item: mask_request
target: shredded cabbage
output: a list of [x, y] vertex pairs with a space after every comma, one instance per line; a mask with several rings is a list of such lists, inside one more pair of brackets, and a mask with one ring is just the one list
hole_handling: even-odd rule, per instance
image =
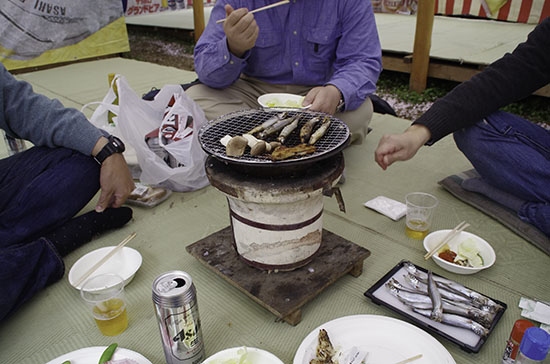
[[247, 350], [245, 346], [237, 351], [237, 357], [221, 359], [216, 360], [211, 362], [211, 364], [255, 364], [250, 360], [248, 351]]

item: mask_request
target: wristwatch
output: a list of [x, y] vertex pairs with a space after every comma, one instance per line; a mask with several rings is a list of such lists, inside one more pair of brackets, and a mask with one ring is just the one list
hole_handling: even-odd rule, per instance
[[94, 158], [97, 162], [101, 165], [106, 158], [110, 156], [114, 153], [123, 153], [125, 150], [125, 146], [123, 142], [118, 138], [112, 135], [107, 136], [108, 142]]

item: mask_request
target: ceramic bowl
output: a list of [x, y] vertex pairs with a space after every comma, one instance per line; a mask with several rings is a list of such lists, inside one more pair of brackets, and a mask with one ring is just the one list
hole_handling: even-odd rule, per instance
[[[122, 277], [126, 285], [131, 281], [142, 263], [142, 255], [136, 250], [129, 247], [124, 247], [111, 257], [91, 274], [89, 278], [102, 274], [113, 273]], [[86, 254], [76, 261], [71, 268], [68, 275], [69, 283], [74, 287], [80, 290], [82, 286], [82, 282], [77, 286], [74, 285], [88, 270], [111, 251], [116, 246], [108, 246], [92, 251]]]
[[[436, 264], [444, 269], [453, 273], [465, 275], [472, 274], [488, 268], [494, 264], [496, 259], [496, 255], [492, 247], [488, 242], [476, 235], [468, 232], [462, 231], [459, 235], [453, 238], [448, 244], [452, 251], [456, 252], [459, 244], [470, 238], [474, 239], [479, 250], [479, 255], [483, 258], [484, 265], [480, 267], [469, 267], [461, 266], [457, 264], [449, 262], [441, 258], [435, 253], [432, 257]], [[423, 243], [424, 247], [427, 252], [440, 243], [451, 230], [438, 230], [440, 231], [435, 231], [426, 236]]]
[[304, 97], [299, 95], [284, 93], [270, 93], [259, 96], [257, 100], [261, 107], [272, 110], [279, 109], [283, 110], [296, 109], [307, 109], [312, 105], [302, 106], [301, 107]]
[[246, 350], [248, 361], [252, 363], [267, 364], [285, 364], [273, 354], [267, 351], [261, 349], [248, 347], [235, 347], [233, 348], [226, 349], [214, 354], [206, 359], [202, 364], [211, 364], [222, 363], [227, 360], [234, 359], [237, 364], [241, 361], [239, 360]]

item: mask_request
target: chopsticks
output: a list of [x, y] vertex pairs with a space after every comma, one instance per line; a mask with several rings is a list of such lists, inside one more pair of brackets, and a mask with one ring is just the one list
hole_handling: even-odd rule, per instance
[[424, 256], [424, 259], [427, 260], [431, 257], [446, 244], [466, 228], [470, 226], [470, 224], [465, 222], [466, 221], [463, 221], [455, 227], [451, 232], [449, 232], [441, 242]]
[[73, 285], [78, 288], [78, 286], [84, 282], [89, 276], [109, 259], [115, 254], [119, 251], [131, 240], [136, 236], [136, 233], [134, 232], [127, 237], [114, 248], [94, 265], [85, 273], [81, 276], [79, 280]]
[[416, 360], [421, 358], [423, 355], [424, 354], [419, 354], [417, 355], [404, 360], [400, 361], [394, 364], [404, 364], [409, 363]]
[[[250, 11], [250, 13], [254, 13], [272, 8], [289, 3], [289, 0], [284, 0], [276, 3], [272, 4], [262, 7], [258, 8], [254, 10]], [[227, 18], [226, 18], [215, 21], [217, 24], [225, 22]]]

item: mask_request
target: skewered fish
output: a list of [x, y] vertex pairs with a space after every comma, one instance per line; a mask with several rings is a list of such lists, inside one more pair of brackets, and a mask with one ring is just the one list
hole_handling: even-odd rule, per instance
[[325, 329], [320, 329], [318, 337], [318, 343], [316, 351], [316, 357], [310, 361], [310, 364], [334, 364], [333, 358], [336, 352], [333, 347], [332, 343], [330, 341], [328, 334]]
[[257, 126], [248, 132], [247, 134], [254, 134], [258, 133], [275, 124], [276, 122], [286, 118], [287, 114], [288, 113], [284, 112], [275, 115], [269, 118], [264, 122], [261, 125]]
[[315, 126], [320, 120], [320, 119], [321, 118], [316, 116], [307, 121], [301, 128], [300, 131], [300, 139], [302, 143], [307, 143], [309, 140]]
[[290, 158], [295, 156], [299, 156], [314, 153], [316, 149], [315, 146], [311, 145], [304, 144], [300, 144], [293, 147], [279, 146], [272, 152], [271, 157], [274, 160], [282, 160]]
[[329, 116], [326, 116], [319, 127], [311, 136], [308, 143], [311, 145], [315, 144], [326, 132], [330, 126], [331, 120]]
[[282, 129], [277, 139], [283, 145], [285, 141], [292, 132], [297, 128], [299, 121], [300, 117], [295, 117], [294, 121], [293, 121]]
[[[440, 322], [453, 326], [460, 327], [468, 329], [472, 331], [483, 338], [487, 336], [489, 331], [484, 327], [478, 323], [472, 320], [462, 316], [451, 314], [444, 313], [442, 316], [442, 321]], [[429, 310], [425, 310], [414, 308], [412, 308], [414, 312], [418, 313], [426, 317], [430, 317], [433, 311]]]

